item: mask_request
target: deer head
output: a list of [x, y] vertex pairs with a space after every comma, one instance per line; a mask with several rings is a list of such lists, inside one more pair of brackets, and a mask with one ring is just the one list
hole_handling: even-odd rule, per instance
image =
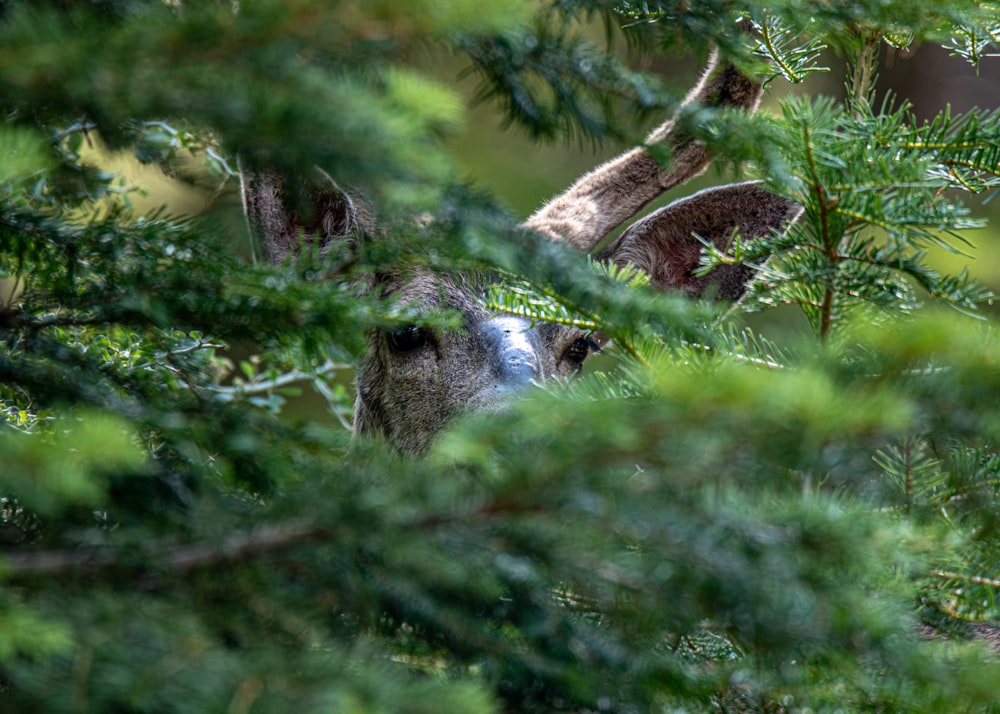
[[[356, 374], [355, 435], [383, 436], [403, 453], [421, 453], [453, 416], [466, 411], [497, 409], [519, 388], [536, 380], [574, 375], [595, 346], [591, 336], [579, 329], [551, 324], [533, 325], [521, 318], [488, 312], [483, 302], [484, 287], [478, 278], [420, 274], [411, 276], [377, 276], [372, 282], [422, 311], [452, 309], [463, 316], [463, 330], [436, 333], [418, 324], [374, 333]], [[595, 256], [601, 260], [633, 264], [647, 272], [658, 287], [698, 296], [707, 292], [733, 301], [741, 297], [754, 266], [723, 266], [707, 276], [695, 277], [704, 240], [724, 248], [737, 230], [746, 241], [784, 228], [798, 216], [800, 207], [749, 182], [709, 189], [661, 208], [639, 221]], [[643, 147], [633, 149], [591, 171], [523, 222], [525, 227], [588, 254], [612, 231], [661, 194], [703, 172], [711, 160], [705, 148], [670, 119], [651, 133]], [[278, 263], [310, 242], [324, 251], [352, 235], [372, 233], [371, 218], [328, 176], [318, 170], [316, 176], [291, 190], [280, 176], [266, 172], [243, 175], [244, 206], [269, 259]], [[762, 87], [732, 67], [713, 59], [684, 104], [755, 110]], [[665, 167], [646, 150], [655, 143], [670, 148], [671, 164]], [[308, 212], [295, 211], [294, 206], [308, 205]]]

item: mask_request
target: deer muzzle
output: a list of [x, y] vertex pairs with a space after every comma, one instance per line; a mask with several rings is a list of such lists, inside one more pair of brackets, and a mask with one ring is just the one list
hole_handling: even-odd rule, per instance
[[491, 345], [494, 358], [493, 371], [496, 377], [498, 390], [505, 391], [520, 388], [529, 385], [538, 374], [539, 366], [537, 338], [529, 321], [520, 318], [506, 315], [496, 317], [484, 322], [481, 329], [484, 337]]

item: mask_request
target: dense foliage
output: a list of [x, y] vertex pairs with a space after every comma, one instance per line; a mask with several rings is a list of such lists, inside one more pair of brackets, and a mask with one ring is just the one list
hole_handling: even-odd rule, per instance
[[[0, 1], [0, 290], [0, 710], [5, 712], [1000, 711], [1000, 660], [981, 637], [1000, 616], [1000, 420], [1000, 345], [985, 305], [993, 295], [965, 275], [943, 275], [929, 264], [930, 250], [969, 250], [968, 195], [988, 196], [1000, 179], [1000, 115], [984, 110], [917, 123], [903, 98], [875, 99], [874, 76], [882, 48], [932, 42], [979, 63], [1000, 31], [1000, 7], [964, 0], [722, 2], [271, 0]], [[632, 140], [680, 99], [588, 39], [597, 22], [641, 53], [705, 52], [710, 45], [774, 86], [846, 63], [846, 100], [799, 96], [755, 117], [694, 110], [679, 120], [734, 165], [805, 208], [790, 232], [705, 255], [705, 266], [771, 255], [747, 299], [733, 309], [656, 294], [634, 273], [617, 274], [523, 232], [496, 202], [461, 185], [441, 141], [462, 118], [457, 94], [414, 59], [428, 48], [454, 53], [479, 80], [478, 97], [535, 139]], [[497, 307], [593, 327], [615, 339], [600, 367], [572, 382], [534, 390], [508, 412], [461, 420], [420, 460], [350, 437], [350, 363], [364, 348], [364, 331], [400, 321], [399, 307], [356, 289], [374, 265], [505, 271], [509, 287], [490, 296]], [[370, 201], [384, 235], [348, 254], [309, 255], [284, 266], [259, 265], [236, 211], [236, 156], [294, 174], [317, 164]], [[130, 210], [131, 186], [93, 164], [95, 138], [222, 195], [208, 214], [195, 218]], [[809, 337], [768, 336], [772, 322], [746, 322], [784, 310], [804, 314]], [[290, 412], [301, 390], [318, 395], [309, 419]], [[738, 16], [753, 21], [755, 34], [732, 31]]]

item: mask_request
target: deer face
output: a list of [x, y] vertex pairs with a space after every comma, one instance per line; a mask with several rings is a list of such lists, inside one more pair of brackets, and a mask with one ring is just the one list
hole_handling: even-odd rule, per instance
[[522, 390], [551, 377], [569, 378], [577, 372], [600, 340], [579, 329], [551, 324], [534, 324], [520, 317], [489, 312], [484, 306], [486, 285], [481, 281], [425, 274], [395, 281], [386, 287], [420, 315], [447, 311], [461, 315], [462, 326], [455, 330], [438, 330], [415, 323], [375, 332], [369, 340], [369, 352], [358, 365], [355, 430], [358, 435], [383, 435], [404, 453], [420, 453], [444, 424], [463, 412], [499, 410]]
[[[489, 282], [480, 276], [448, 276], [420, 273], [413, 275], [374, 278], [375, 288], [394, 295], [417, 316], [447, 310], [461, 316], [461, 329], [440, 331], [415, 323], [372, 333], [368, 352], [356, 369], [355, 434], [384, 437], [402, 453], [421, 454], [452, 417], [469, 410], [499, 410], [517, 391], [547, 378], [573, 376], [600, 340], [580, 330], [549, 324], [533, 325], [520, 318], [489, 312], [482, 300]], [[753, 182], [706, 190], [650, 213], [595, 256], [600, 260], [634, 264], [648, 273], [655, 285], [697, 296], [707, 293], [727, 299], [739, 299], [753, 273], [753, 266], [727, 266], [706, 277], [693, 276], [706, 240], [723, 249], [737, 231], [746, 240], [785, 228], [801, 211], [794, 203], [765, 191]], [[606, 235], [662, 193], [702, 172], [710, 160], [704, 148], [669, 120], [651, 133], [646, 144], [664, 142], [673, 150], [673, 163], [666, 169], [642, 148], [634, 149], [593, 170], [526, 220], [524, 226], [550, 239], [589, 253]], [[369, 219], [329, 176], [319, 171], [290, 199], [282, 178], [268, 172], [243, 175], [244, 207], [271, 260], [281, 261], [305, 243], [318, 243], [323, 250], [347, 237], [373, 233]], [[760, 86], [731, 67], [713, 62], [685, 103], [712, 106], [733, 106], [752, 111], [760, 95]], [[309, 218], [302, 219], [292, 206], [301, 205], [304, 196], [309, 204]]]

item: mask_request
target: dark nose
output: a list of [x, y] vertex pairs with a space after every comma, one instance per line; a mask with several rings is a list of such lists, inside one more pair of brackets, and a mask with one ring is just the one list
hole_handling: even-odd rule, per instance
[[530, 323], [526, 320], [512, 316], [499, 316], [484, 322], [482, 328], [492, 346], [495, 373], [497, 376], [499, 388], [519, 387], [529, 384], [539, 371], [536, 341]]

